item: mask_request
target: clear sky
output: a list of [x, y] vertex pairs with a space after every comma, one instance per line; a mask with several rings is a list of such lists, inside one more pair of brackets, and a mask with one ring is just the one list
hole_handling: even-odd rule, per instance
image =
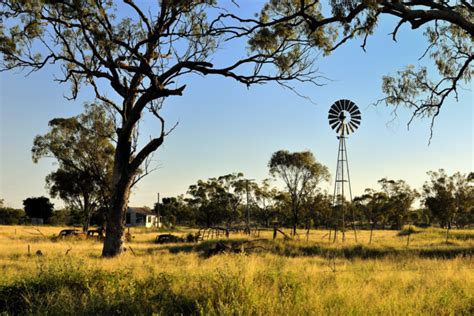
[[[366, 53], [360, 47], [360, 40], [350, 42], [334, 52], [331, 56], [318, 59], [318, 70], [333, 81], [322, 87], [294, 84], [299, 92], [311, 98], [315, 104], [274, 83], [247, 88], [230, 79], [194, 76], [186, 79], [188, 85], [183, 96], [168, 99], [163, 113], [170, 127], [178, 120], [180, 124], [155, 154], [154, 159], [158, 169], [139, 183], [132, 193], [130, 204], [134, 206], [153, 206], [158, 192], [164, 197], [185, 193], [188, 187], [198, 180], [240, 171], [247, 177], [259, 180], [269, 177], [267, 163], [272, 153], [280, 149], [293, 151], [312, 150], [318, 161], [328, 166], [334, 176], [338, 146], [336, 135], [327, 123], [327, 112], [333, 102], [342, 98], [352, 99], [362, 111], [361, 127], [347, 139], [353, 194], [361, 194], [366, 187], [378, 188], [376, 181], [384, 177], [406, 180], [413, 188], [419, 188], [427, 180], [426, 171], [443, 168], [450, 174], [459, 171], [466, 173], [473, 170], [473, 102], [472, 85], [460, 90], [459, 102], [449, 98], [436, 121], [433, 139], [428, 146], [430, 120], [415, 120], [408, 131], [406, 125], [412, 113], [402, 108], [394, 118], [391, 108], [372, 105], [381, 96], [381, 79], [383, 75], [395, 72], [408, 64], [417, 64], [426, 47], [421, 31], [412, 31], [407, 24], [400, 30], [397, 43], [393, 42], [389, 34], [396, 24], [396, 20], [384, 17], [375, 35], [369, 38]], [[56, 117], [67, 117], [81, 113], [85, 101], [93, 101], [92, 91], [85, 89], [74, 103], [63, 98], [69, 91], [69, 86], [52, 81], [59, 70], [53, 66], [25, 78], [26, 72], [0, 73], [0, 196], [11, 207], [22, 207], [22, 202], [26, 197], [48, 195], [44, 180], [47, 174], [56, 168], [53, 159], [44, 159], [37, 164], [32, 163], [31, 150], [34, 135], [47, 133], [49, 120]], [[148, 117], [141, 126], [141, 135], [146, 138], [159, 132], [159, 123]], [[230, 63], [235, 51], [235, 47], [228, 47], [215, 57], [218, 63]], [[245, 2], [242, 10], [250, 12], [263, 3], [259, 1]], [[334, 183], [327, 183], [321, 187], [330, 191]], [[55, 200], [57, 207], [63, 204]]]

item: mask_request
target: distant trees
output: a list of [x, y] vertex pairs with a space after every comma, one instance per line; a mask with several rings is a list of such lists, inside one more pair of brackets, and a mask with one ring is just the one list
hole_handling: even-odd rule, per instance
[[52, 204], [48, 198], [43, 196], [41, 197], [36, 197], [28, 198], [23, 201], [23, 204], [26, 215], [31, 218], [40, 218], [47, 222], [52, 215], [54, 208], [54, 204]]
[[[323, 166], [317, 166], [323, 172], [304, 188], [300, 182], [310, 176], [309, 170], [300, 171], [308, 164], [299, 165], [291, 162], [290, 153], [279, 154], [287, 158], [286, 163], [278, 166], [282, 169], [276, 175], [283, 175], [291, 185], [298, 184], [299, 200], [295, 200], [285, 181], [283, 189], [272, 187], [269, 179], [264, 180], [261, 184], [246, 180], [242, 173], [234, 173], [199, 181], [189, 187], [188, 193], [189, 197], [164, 198], [159, 205], [160, 213], [168, 221], [179, 224], [203, 226], [210, 227], [224, 224], [229, 228], [235, 225], [241, 226], [247, 222], [246, 210], [249, 209], [252, 226], [267, 227], [275, 224], [281, 227], [291, 227], [294, 233], [296, 227], [314, 228], [319, 227], [333, 227], [338, 218], [338, 209], [333, 207], [333, 197], [317, 189], [317, 184], [328, 176]], [[372, 231], [377, 228], [401, 229], [405, 224], [429, 225], [438, 224], [442, 227], [453, 225], [459, 228], [474, 224], [474, 176], [457, 173], [452, 176], [447, 176], [444, 171], [429, 172], [432, 178], [425, 184], [421, 195], [423, 204], [427, 207], [420, 209], [414, 209], [413, 204], [420, 194], [409, 186], [405, 181], [383, 178], [378, 181], [380, 190], [366, 189], [364, 194], [355, 197], [349, 207], [354, 210], [355, 219], [360, 227], [371, 229], [370, 242], [372, 238]], [[315, 161], [313, 157], [307, 160], [311, 166]], [[248, 187], [249, 205], [246, 197]], [[293, 210], [297, 202], [297, 213]], [[305, 176], [299, 172], [308, 172]]]
[[161, 216], [163, 222], [168, 224], [175, 225], [178, 223], [188, 225], [194, 225], [195, 221], [195, 215], [184, 199], [183, 195], [180, 195], [176, 197], [166, 197], [162, 198], [161, 202], [155, 203], [154, 209], [155, 213]]
[[437, 171], [429, 171], [430, 180], [426, 182], [423, 187], [423, 197], [424, 203], [430, 214], [433, 220], [437, 221], [441, 227], [445, 227], [449, 230], [454, 225], [459, 228], [463, 227], [474, 222], [474, 183], [471, 175], [464, 175], [458, 172], [450, 176], [442, 168]]
[[228, 226], [241, 219], [242, 206], [242, 201], [247, 188], [247, 180], [243, 178], [243, 173], [234, 173], [214, 178], [209, 178], [207, 181], [199, 180], [197, 184], [189, 186], [188, 193], [191, 197], [188, 202], [196, 211], [196, 221], [209, 227], [223, 222]]
[[370, 226], [371, 232], [378, 223], [384, 228], [387, 224], [392, 228], [399, 229], [410, 220], [411, 208], [413, 203], [418, 196], [418, 193], [410, 188], [406, 182], [402, 180], [392, 180], [385, 178], [378, 181], [381, 187], [381, 191], [377, 191], [372, 189], [366, 189], [364, 194], [354, 198], [352, 203], [356, 210], [360, 218], [367, 222]]
[[322, 181], [329, 180], [329, 172], [327, 167], [317, 162], [314, 156], [311, 152], [307, 151], [290, 153], [288, 150], [281, 150], [272, 154], [271, 158], [268, 164], [270, 174], [274, 177], [279, 177], [284, 183], [290, 199], [290, 207], [293, 219], [293, 234], [296, 234], [297, 226], [299, 222], [300, 211], [305, 199], [317, 189], [317, 185]]
[[411, 207], [418, 194], [414, 189], [413, 191], [406, 182], [402, 180], [391, 180], [384, 178], [378, 181], [382, 188], [382, 191], [386, 194], [387, 200], [387, 214], [386, 214], [388, 221], [394, 224], [396, 229], [401, 229], [404, 224], [409, 218]]
[[377, 192], [372, 189], [366, 189], [364, 194], [353, 199], [353, 205], [360, 213], [361, 217], [365, 219], [370, 226], [370, 233], [369, 244], [372, 240], [372, 234], [374, 229], [377, 224], [381, 222], [385, 224], [389, 210], [390, 205], [389, 198], [385, 192]]
[[279, 212], [276, 204], [276, 200], [279, 194], [281, 194], [277, 188], [271, 188], [269, 179], [263, 180], [261, 185], [255, 184], [253, 192], [253, 205], [252, 209], [254, 217], [261, 225], [265, 227], [269, 227], [276, 218]]
[[47, 176], [46, 180], [51, 196], [61, 198], [72, 211], [78, 212], [84, 231], [88, 230], [91, 218], [100, 209], [103, 213], [107, 209], [110, 198], [114, 147], [111, 142], [111, 138], [114, 133], [114, 123], [107, 115], [104, 109], [96, 105], [88, 105], [84, 113], [75, 117], [54, 119], [49, 122], [50, 130], [44, 135], [35, 137], [32, 152], [33, 161], [37, 162], [40, 158], [51, 157], [58, 161], [58, 169]]
[[25, 211], [21, 209], [17, 209], [9, 207], [0, 206], [0, 224], [5, 225], [15, 225], [20, 224], [25, 215]]

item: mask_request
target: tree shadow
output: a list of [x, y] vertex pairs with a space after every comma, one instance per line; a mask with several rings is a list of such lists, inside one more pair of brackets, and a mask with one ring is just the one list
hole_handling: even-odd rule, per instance
[[[196, 253], [202, 258], [208, 258], [219, 253], [229, 252], [249, 254], [256, 253], [269, 253], [280, 256], [287, 257], [309, 257], [316, 256], [325, 258], [357, 259], [379, 259], [387, 257], [413, 257], [426, 258], [449, 259], [457, 257], [468, 257], [472, 258], [474, 254], [474, 247], [451, 245], [437, 245], [431, 248], [414, 248], [376, 247], [360, 244], [343, 246], [314, 243], [288, 242], [268, 240], [264, 240], [260, 239], [254, 242], [250, 242], [247, 240], [237, 240], [227, 239], [225, 240], [213, 240], [205, 241], [195, 244], [186, 243], [184, 244], [174, 244], [160, 248], [160, 250], [166, 249], [171, 253], [175, 254], [180, 253]], [[228, 251], [216, 252], [216, 248], [219, 242], [226, 246]]]

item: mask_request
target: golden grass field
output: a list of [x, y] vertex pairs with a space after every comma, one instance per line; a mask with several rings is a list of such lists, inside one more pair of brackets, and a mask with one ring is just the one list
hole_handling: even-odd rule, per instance
[[[99, 241], [70, 239], [58, 241], [51, 240], [62, 228], [58, 227], [0, 226], [0, 314], [108, 314], [146, 314], [265, 315], [320, 315], [324, 314], [381, 315], [474, 315], [474, 230], [452, 231], [447, 245], [444, 231], [439, 229], [421, 229], [410, 237], [410, 244], [407, 248], [407, 236], [398, 236], [396, 231], [375, 231], [372, 244], [368, 245], [369, 231], [359, 231], [357, 245], [351, 231], [347, 232], [345, 242], [330, 243], [322, 230], [311, 231], [308, 242], [305, 235], [295, 241], [271, 240], [272, 231], [262, 233], [257, 242], [245, 243], [250, 237], [232, 233], [226, 244], [248, 248], [245, 253], [208, 255], [208, 249], [214, 247], [216, 240], [207, 240], [203, 242], [158, 245], [153, 242], [158, 233], [140, 229], [132, 229], [133, 240], [127, 246], [129, 250], [119, 258], [105, 259], [100, 257], [102, 245]], [[172, 233], [184, 236], [190, 229], [182, 229]], [[40, 249], [43, 256], [34, 255]]]

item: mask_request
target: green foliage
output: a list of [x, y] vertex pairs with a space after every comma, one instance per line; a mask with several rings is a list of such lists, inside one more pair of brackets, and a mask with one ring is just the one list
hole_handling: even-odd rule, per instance
[[372, 189], [366, 189], [364, 194], [353, 199], [353, 206], [358, 211], [360, 218], [371, 224], [372, 228], [379, 224], [385, 225], [389, 225], [393, 228], [397, 229], [401, 229], [404, 224], [408, 222], [412, 223], [414, 221], [413, 217], [415, 212], [412, 211], [411, 207], [414, 201], [418, 196], [417, 190], [412, 190], [408, 184], [402, 180], [391, 180], [384, 178], [378, 181], [381, 186], [381, 191], [376, 191]]
[[185, 200], [183, 196], [179, 195], [178, 197], [167, 197], [163, 198], [161, 203], [156, 203], [154, 207], [154, 211], [162, 217], [162, 220], [165, 224], [168, 223], [172, 224], [173, 226], [177, 224], [190, 226], [194, 225], [195, 221], [195, 215], [192, 208], [187, 205]]
[[199, 180], [197, 184], [189, 186], [188, 193], [193, 197], [188, 200], [189, 205], [197, 211], [196, 216], [196, 223], [208, 227], [219, 224], [224, 223], [228, 226], [232, 223], [238, 221], [241, 216], [241, 210], [240, 206], [247, 189], [247, 180], [243, 177], [243, 173], [234, 173], [214, 178], [210, 178], [206, 181]]
[[52, 225], [63, 226], [77, 224], [81, 224], [80, 220], [79, 222], [74, 223], [70, 220], [72, 219], [71, 212], [69, 209], [62, 209], [60, 210], [55, 210], [52, 215], [49, 222]]
[[401, 230], [396, 234], [399, 236], [404, 236], [418, 233], [422, 232], [419, 228], [414, 225], [404, 225]]
[[20, 209], [16, 209], [7, 207], [0, 207], [0, 224], [7, 225], [16, 225], [21, 223], [22, 218], [26, 215], [24, 210]]
[[423, 185], [423, 194], [424, 202], [434, 220], [438, 221], [441, 226], [450, 228], [453, 223], [458, 227], [464, 227], [465, 225], [473, 223], [474, 217], [474, 188], [470, 175], [463, 175], [458, 172], [449, 177], [444, 170], [440, 170], [427, 172], [431, 179]]
[[88, 227], [92, 215], [102, 208], [107, 208], [111, 193], [111, 182], [113, 162], [114, 147], [111, 142], [111, 138], [114, 132], [114, 125], [112, 120], [106, 113], [104, 109], [96, 105], [88, 105], [84, 113], [75, 117], [54, 119], [49, 122], [50, 130], [47, 134], [35, 137], [32, 152], [33, 161], [37, 162], [40, 158], [52, 157], [58, 161], [58, 169], [46, 177], [46, 182], [52, 196], [61, 198], [69, 208], [76, 210], [80, 215], [84, 230]]
[[54, 208], [54, 204], [52, 204], [48, 198], [43, 196], [41, 197], [36, 197], [28, 198], [23, 201], [24, 208], [26, 215], [32, 218], [41, 218], [47, 221], [52, 215]]
[[411, 189], [409, 185], [403, 180], [389, 180], [384, 178], [378, 181], [382, 188], [382, 190], [386, 195], [388, 199], [386, 207], [388, 208], [388, 220], [396, 224], [396, 228], [401, 229], [403, 225], [409, 218], [411, 207], [415, 199], [419, 195], [416, 191]]
[[290, 203], [289, 208], [291, 209], [293, 220], [293, 233], [296, 234], [296, 228], [299, 223], [300, 217], [300, 210], [305, 202], [317, 189], [318, 184], [322, 181], [328, 181], [330, 175], [327, 167], [317, 162], [314, 156], [311, 152], [307, 151], [290, 153], [288, 150], [281, 150], [272, 154], [271, 158], [268, 164], [270, 174], [275, 177], [277, 176], [282, 180], [286, 187]]

